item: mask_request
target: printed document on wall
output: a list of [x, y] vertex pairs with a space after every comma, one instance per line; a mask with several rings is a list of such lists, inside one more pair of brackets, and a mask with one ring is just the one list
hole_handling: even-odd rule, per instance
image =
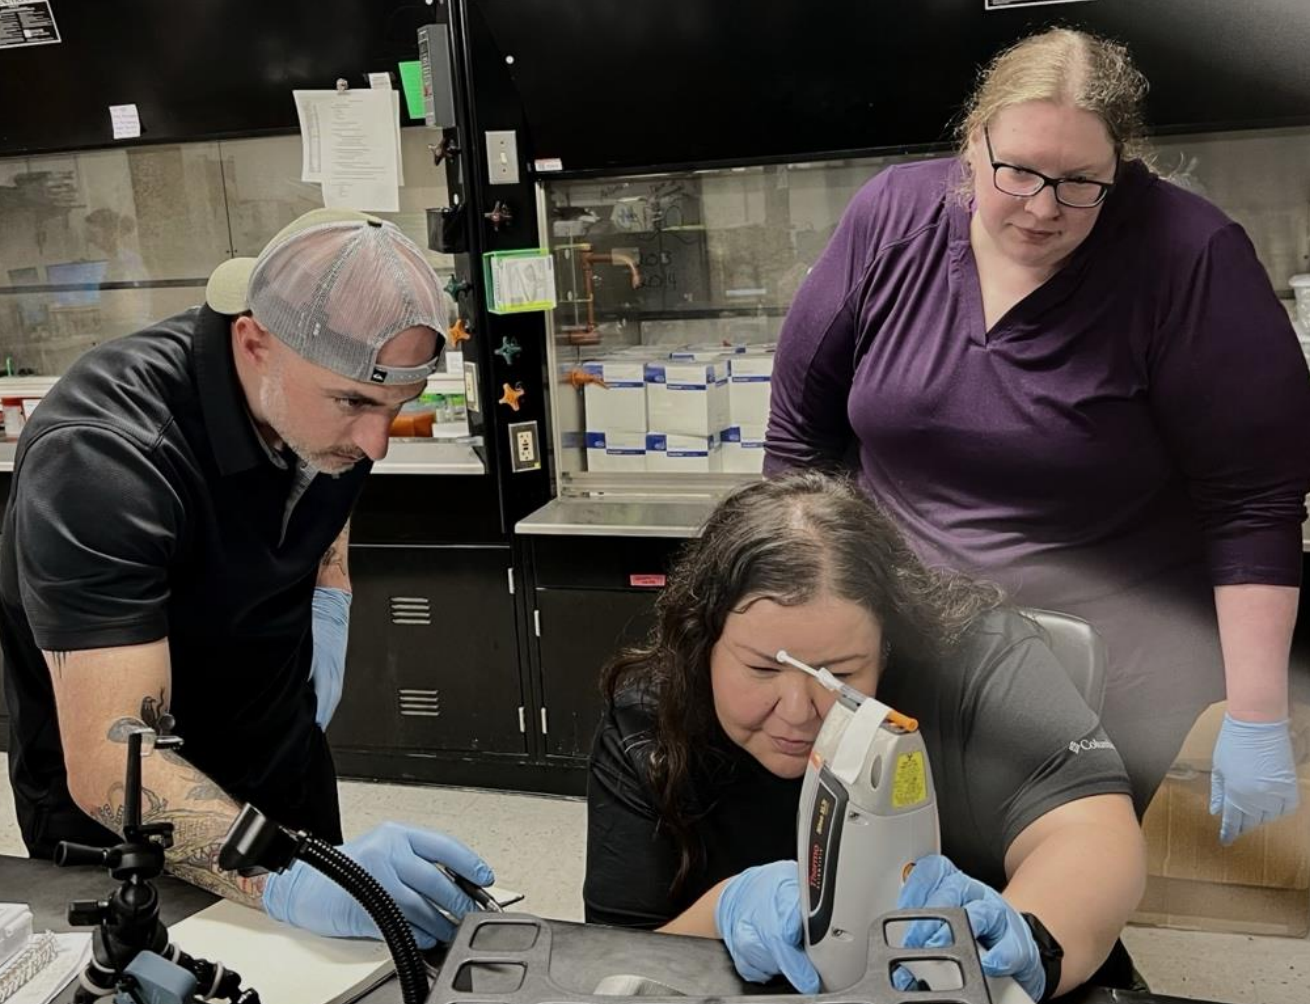
[[392, 90], [373, 89], [353, 91], [294, 91], [302, 138], [302, 181], [322, 183], [325, 206], [391, 213], [399, 209], [398, 185], [403, 184], [400, 160], [399, 93]]

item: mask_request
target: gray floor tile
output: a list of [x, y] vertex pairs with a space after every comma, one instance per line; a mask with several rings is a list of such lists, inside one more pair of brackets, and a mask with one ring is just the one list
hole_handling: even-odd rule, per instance
[[1240, 1004], [1307, 1004], [1310, 1000], [1310, 942], [1303, 939], [1208, 933], [1130, 926], [1122, 938], [1154, 992]]

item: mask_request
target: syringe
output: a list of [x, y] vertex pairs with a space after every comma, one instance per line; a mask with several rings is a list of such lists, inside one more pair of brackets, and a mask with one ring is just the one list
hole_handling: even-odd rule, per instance
[[863, 694], [838, 680], [826, 667], [815, 668], [791, 656], [786, 650], [782, 649], [777, 652], [775, 659], [778, 663], [787, 665], [800, 669], [818, 681], [826, 689], [836, 694], [856, 706], [866, 700], [868, 695]]

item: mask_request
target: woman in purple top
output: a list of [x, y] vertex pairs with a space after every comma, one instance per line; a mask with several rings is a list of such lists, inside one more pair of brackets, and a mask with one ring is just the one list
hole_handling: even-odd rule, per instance
[[1092, 621], [1108, 642], [1111, 663], [1103, 720], [1131, 774], [1140, 815], [1202, 708], [1227, 692], [1228, 712], [1215, 749], [1211, 812], [1221, 813], [1223, 842], [1296, 807], [1297, 787], [1288, 732], [1288, 660], [1302, 565], [1300, 530], [1310, 478], [1310, 382], [1292, 328], [1244, 231], [1209, 203], [1160, 179], [1132, 156], [1146, 84], [1122, 47], [1083, 33], [1054, 29], [1021, 42], [995, 59], [966, 110], [958, 158], [892, 166], [861, 189], [791, 307], [778, 347], [765, 470], [811, 465], [858, 466], [862, 486], [895, 516], [924, 560], [994, 579], [1022, 604], [1068, 611]]

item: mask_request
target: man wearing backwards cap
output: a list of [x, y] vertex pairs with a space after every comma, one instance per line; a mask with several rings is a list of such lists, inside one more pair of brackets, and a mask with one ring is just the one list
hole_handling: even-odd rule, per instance
[[[143, 727], [171, 730], [185, 739], [180, 753], [155, 751], [143, 762], [143, 821], [175, 824], [169, 867], [179, 878], [329, 936], [377, 936], [377, 930], [350, 897], [300, 863], [284, 874], [245, 879], [218, 871], [217, 850], [241, 803], [250, 801], [273, 819], [338, 843], [341, 838], [335, 773], [325, 738], [316, 724], [311, 668], [311, 604], [319, 561], [342, 530], [373, 461], [386, 456], [389, 426], [402, 405], [420, 394], [443, 346], [443, 305], [436, 278], [420, 251], [389, 223], [356, 213], [318, 209], [288, 225], [256, 259], [226, 261], [210, 278], [205, 305], [89, 351], [60, 380], [33, 415], [19, 441], [0, 547], [0, 628], [11, 722], [10, 770], [22, 834], [33, 856], [50, 857], [60, 839], [110, 845], [121, 828], [126, 736]], [[423, 947], [450, 938], [451, 922], [474, 905], [433, 863], [442, 863], [480, 886], [492, 881], [492, 871], [472, 850], [441, 834], [386, 823], [344, 848], [395, 896]]]

